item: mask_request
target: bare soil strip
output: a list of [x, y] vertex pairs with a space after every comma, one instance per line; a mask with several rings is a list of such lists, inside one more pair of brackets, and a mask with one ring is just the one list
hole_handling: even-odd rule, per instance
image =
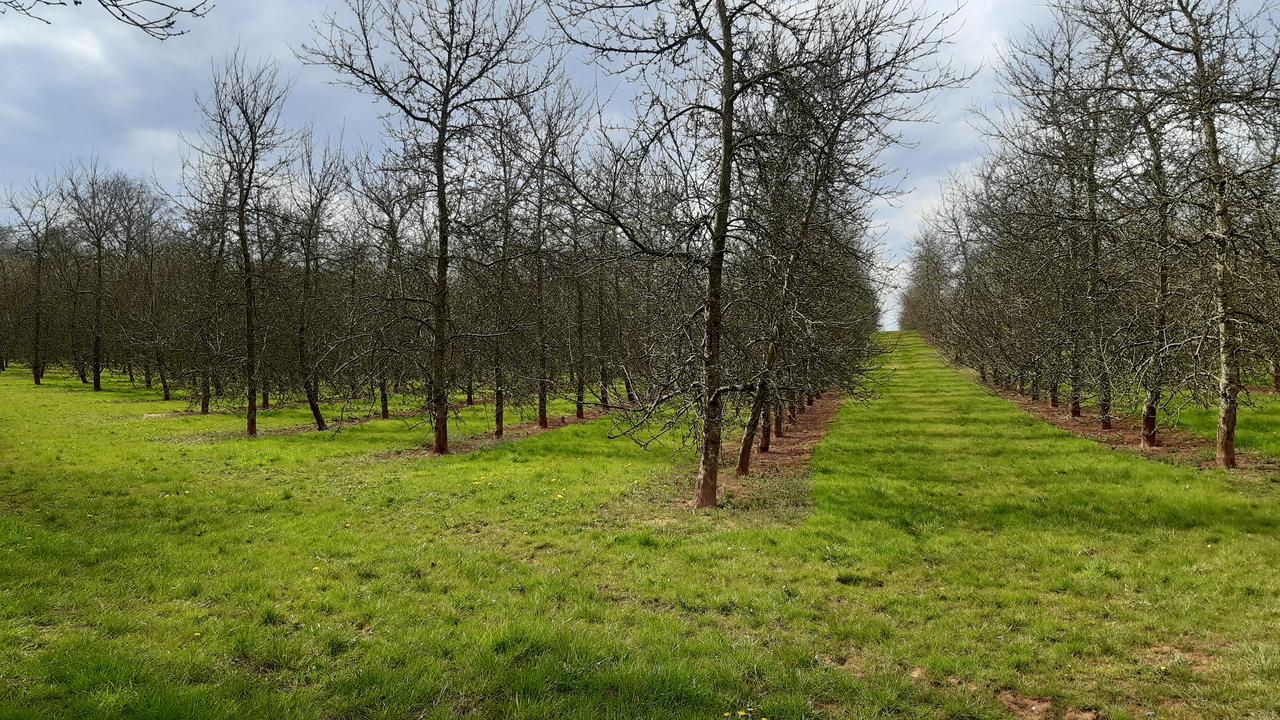
[[[752, 473], [788, 474], [807, 470], [814, 451], [829, 432], [830, 426], [842, 403], [843, 397], [827, 395], [815, 400], [812, 406], [807, 406], [804, 413], [797, 413], [795, 423], [784, 423], [784, 438], [772, 438], [770, 452], [754, 452], [752, 459]], [[736, 467], [737, 453], [726, 453], [731, 459]]]
[[[784, 422], [784, 437], [772, 437], [769, 452], [760, 452], [758, 448], [758, 431], [749, 476], [740, 477], [735, 474], [741, 437], [735, 434], [724, 446], [720, 479], [720, 490], [742, 498], [749, 498], [753, 492], [751, 476], [767, 475], [772, 476], [797, 475], [807, 473], [814, 450], [827, 434], [844, 398], [836, 395], [826, 395], [815, 400], [812, 406], [806, 406], [803, 413], [797, 412], [795, 422]], [[694, 506], [692, 499], [680, 501], [680, 505]]]

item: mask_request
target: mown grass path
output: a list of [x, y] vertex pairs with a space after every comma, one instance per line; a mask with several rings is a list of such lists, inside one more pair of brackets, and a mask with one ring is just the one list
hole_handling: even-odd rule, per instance
[[148, 417], [180, 408], [121, 387], [97, 396], [69, 383], [34, 389], [14, 371], [0, 377], [0, 717], [401, 718], [715, 718], [749, 708], [754, 718], [1006, 718], [1002, 689], [1113, 717], [1273, 717], [1280, 705], [1280, 578], [1280, 495], [1273, 486], [1156, 463], [1080, 440], [1034, 420], [942, 365], [932, 351], [910, 337], [897, 339], [878, 401], [844, 407], [813, 460], [811, 478], [758, 478], [749, 494], [710, 514], [680, 508], [693, 469], [687, 455], [606, 440], [606, 421], [572, 426], [464, 456], [425, 459], [391, 454], [423, 441], [424, 432], [399, 421], [372, 421], [340, 433], [267, 436], [253, 441], [220, 436], [236, 418]]

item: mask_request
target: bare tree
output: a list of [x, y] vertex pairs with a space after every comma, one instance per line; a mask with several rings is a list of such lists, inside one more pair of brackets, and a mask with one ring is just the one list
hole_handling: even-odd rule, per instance
[[453, 329], [450, 322], [449, 291], [452, 222], [451, 193], [462, 169], [454, 164], [466, 143], [472, 140], [494, 104], [533, 94], [545, 85], [545, 76], [530, 75], [530, 64], [536, 59], [537, 45], [526, 35], [526, 25], [534, 6], [520, 0], [500, 10], [482, 0], [347, 0], [348, 17], [341, 19], [331, 15], [316, 29], [317, 41], [303, 49], [303, 61], [332, 67], [343, 83], [387, 102], [395, 114], [412, 125], [415, 138], [419, 127], [424, 130], [435, 200], [434, 276], [430, 298], [432, 345], [430, 363], [430, 388], [435, 453], [448, 452], [448, 361]]
[[31, 294], [30, 303], [31, 326], [30, 355], [31, 372], [34, 384], [40, 385], [46, 369], [45, 280], [54, 234], [61, 231], [63, 208], [60, 201], [61, 193], [55, 184], [33, 179], [23, 190], [8, 192], [6, 204], [17, 220], [21, 236], [16, 242], [17, 249], [29, 257]]
[[[697, 359], [700, 378], [689, 383], [695, 391], [701, 450], [696, 495], [698, 507], [715, 507], [726, 402], [748, 384], [727, 376], [725, 355], [726, 259], [731, 243], [731, 230], [742, 223], [736, 166], [749, 138], [738, 119], [743, 107], [759, 101], [769, 83], [790, 72], [820, 66], [825, 58], [813, 50], [830, 27], [850, 18], [828, 2], [805, 6], [776, 2], [721, 0], [700, 4], [651, 0], [618, 4], [601, 0], [560, 0], [552, 4], [558, 21], [569, 40], [590, 50], [600, 62], [643, 83], [637, 110], [640, 117], [628, 144], [614, 148], [616, 166], [608, 178], [584, 194], [593, 210], [639, 252], [666, 259], [682, 259], [697, 270], [704, 290], [695, 311], [702, 324]], [[882, 0], [850, 14], [865, 16], [864, 36], [842, 38], [870, 53], [871, 61], [858, 70], [863, 90], [888, 89], [881, 99], [924, 94], [947, 83], [952, 75], [933, 60], [945, 38], [945, 15], [930, 15], [901, 0]], [[664, 182], [672, 194], [683, 229], [661, 235], [646, 231], [616, 208], [619, 179], [641, 186]], [[873, 147], [882, 137], [866, 138]]]
[[199, 143], [192, 147], [226, 176], [228, 191], [224, 198], [211, 200], [221, 205], [220, 211], [231, 216], [240, 252], [240, 269], [243, 294], [244, 369], [246, 388], [246, 433], [251, 436], [257, 435], [257, 395], [259, 387], [258, 326], [258, 297], [253, 240], [250, 235], [250, 218], [260, 191], [269, 186], [288, 161], [282, 152], [292, 140], [292, 136], [282, 125], [280, 114], [290, 89], [289, 84], [281, 80], [276, 65], [268, 61], [252, 65], [238, 49], [213, 74], [210, 94], [198, 101], [205, 125]]

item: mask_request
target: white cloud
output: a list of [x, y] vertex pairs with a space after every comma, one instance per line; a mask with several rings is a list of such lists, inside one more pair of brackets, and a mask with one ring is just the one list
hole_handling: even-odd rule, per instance
[[13, 17], [0, 24], [0, 56], [16, 60], [38, 76], [52, 69], [61, 70], [74, 68], [76, 72], [100, 75], [114, 75], [118, 71], [101, 39], [90, 29], [73, 27], [57, 28], [19, 17]]

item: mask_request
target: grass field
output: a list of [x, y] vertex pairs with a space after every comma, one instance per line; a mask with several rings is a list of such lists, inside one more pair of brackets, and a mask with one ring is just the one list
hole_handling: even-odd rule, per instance
[[[878, 401], [844, 407], [813, 460], [811, 478], [761, 478], [717, 512], [685, 509], [693, 463], [687, 454], [606, 440], [607, 421], [576, 425], [466, 455], [437, 458], [398, 453], [425, 441], [426, 431], [398, 420], [369, 422], [338, 433], [271, 434], [253, 441], [237, 437], [238, 417], [169, 415], [185, 406], [120, 386], [96, 395], [71, 382], [35, 388], [19, 372], [0, 373], [0, 717], [259, 718], [721, 718], [1008, 718], [1002, 691], [1116, 718], [1280, 718], [1280, 484], [1170, 466], [1108, 449], [1039, 423], [955, 373], [917, 340], [904, 336], [888, 360]], [[264, 428], [305, 424], [305, 409], [268, 412]], [[464, 410], [465, 434], [484, 431], [486, 408]]]
[[[1267, 457], [1280, 458], [1280, 397], [1256, 391], [1243, 400], [1237, 427], [1237, 446], [1241, 451], [1254, 452]], [[1191, 430], [1208, 439], [1216, 439], [1218, 413], [1216, 407], [1206, 408], [1191, 406], [1179, 412], [1179, 426]]]

